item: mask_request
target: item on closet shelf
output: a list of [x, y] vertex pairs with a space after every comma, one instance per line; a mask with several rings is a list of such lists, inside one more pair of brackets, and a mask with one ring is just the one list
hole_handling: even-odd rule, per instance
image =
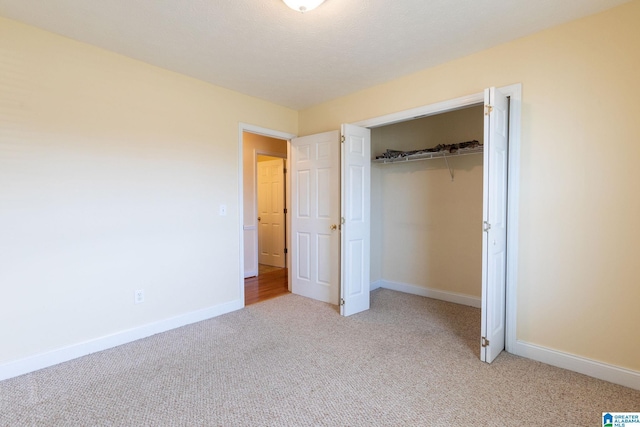
[[483, 147], [477, 140], [463, 142], [451, 144], [440, 144], [434, 147], [425, 149], [409, 151], [403, 151], [387, 149], [385, 153], [376, 157], [376, 159], [394, 159], [401, 158], [418, 154], [433, 153], [456, 153], [460, 150]]

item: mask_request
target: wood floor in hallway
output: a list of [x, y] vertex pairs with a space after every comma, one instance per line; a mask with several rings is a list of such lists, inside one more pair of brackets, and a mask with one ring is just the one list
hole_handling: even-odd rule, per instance
[[288, 288], [288, 270], [285, 268], [280, 268], [275, 270], [264, 273], [257, 276], [245, 279], [245, 305], [253, 304], [262, 301], [289, 293]]

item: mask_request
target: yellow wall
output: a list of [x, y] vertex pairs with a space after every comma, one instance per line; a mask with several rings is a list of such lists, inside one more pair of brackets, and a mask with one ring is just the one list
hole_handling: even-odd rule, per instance
[[[238, 300], [242, 283], [240, 269], [239, 166], [238, 127], [241, 122], [289, 133], [297, 133], [297, 112], [189, 78], [0, 17], [0, 79], [2, 86], [0, 149], [0, 326], [0, 363], [18, 360], [26, 357]], [[145, 290], [146, 302], [133, 305], [135, 289]], [[219, 205], [227, 204], [228, 216], [218, 216]]]
[[[373, 164], [371, 194], [372, 203], [371, 216], [371, 282], [381, 279], [397, 283], [465, 295], [480, 299], [481, 295], [483, 155], [451, 157], [449, 162], [454, 174], [453, 182], [444, 158], [405, 163]], [[439, 144], [448, 144], [473, 140], [483, 143], [484, 108], [479, 106], [371, 129], [372, 154], [379, 155], [388, 149], [413, 150], [433, 147]]]
[[640, 60], [640, 1], [636, 0], [608, 11], [576, 21], [311, 108], [300, 112], [300, 134], [305, 135], [337, 128], [341, 122], [353, 122], [478, 92], [488, 86], [500, 86], [521, 82], [523, 86], [518, 280], [517, 287], [517, 338], [526, 342], [634, 370], [640, 371], [640, 341], [638, 337], [640, 289], [640, 264], [636, 261], [640, 253], [640, 193], [637, 188], [640, 177], [640, 86], [638, 79]]

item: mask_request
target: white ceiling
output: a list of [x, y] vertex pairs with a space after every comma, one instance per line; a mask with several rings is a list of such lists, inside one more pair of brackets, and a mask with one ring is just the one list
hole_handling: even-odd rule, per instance
[[295, 109], [301, 109], [515, 39], [547, 28], [619, 5], [629, 0], [328, 0], [317, 9], [304, 14], [291, 10], [280, 0], [0, 0], [0, 15], [23, 22], [208, 82]]

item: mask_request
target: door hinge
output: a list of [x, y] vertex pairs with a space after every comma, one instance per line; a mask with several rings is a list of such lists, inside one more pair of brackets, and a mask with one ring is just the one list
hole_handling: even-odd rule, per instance
[[490, 342], [486, 337], [482, 337], [481, 340], [481, 346], [484, 348], [489, 346]]
[[340, 142], [343, 143], [345, 142], [345, 136], [343, 135], [341, 135], [341, 139]]
[[488, 232], [491, 228], [491, 224], [489, 222], [485, 221], [483, 223], [483, 230], [484, 232]]
[[341, 299], [340, 297], [339, 306], [343, 306], [345, 305], [345, 301], [342, 297]]
[[490, 114], [493, 110], [493, 106], [488, 104], [486, 105], [485, 106], [485, 114], [486, 116], [490, 115]]

